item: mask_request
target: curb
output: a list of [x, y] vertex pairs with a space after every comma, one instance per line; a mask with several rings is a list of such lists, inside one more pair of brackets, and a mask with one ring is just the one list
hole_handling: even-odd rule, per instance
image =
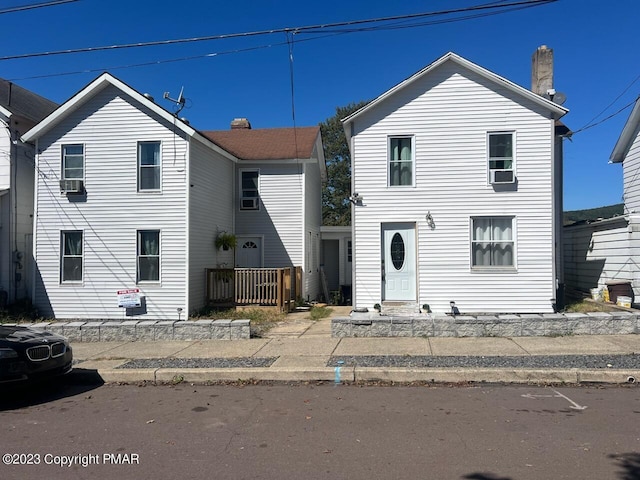
[[307, 369], [269, 367], [271, 368], [234, 368], [186, 369], [98, 369], [97, 373], [105, 383], [178, 383], [185, 382], [199, 384], [222, 381], [270, 381], [293, 382], [315, 381], [332, 382], [370, 382], [377, 381], [393, 383], [411, 383], [415, 382], [436, 383], [461, 383], [566, 384], [601, 383], [610, 384], [632, 384], [640, 380], [640, 370], [550, 369], [504, 369], [482, 368], [416, 368], [412, 369], [398, 368], [342, 367], [338, 376], [335, 367], [330, 367]]

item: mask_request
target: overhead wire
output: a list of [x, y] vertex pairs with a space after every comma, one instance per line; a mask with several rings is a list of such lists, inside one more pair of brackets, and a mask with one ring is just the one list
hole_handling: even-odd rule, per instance
[[[517, 6], [530, 7], [553, 3], [560, 0], [516, 0], [518, 1], [492, 3], [460, 8], [428, 12], [382, 17], [367, 19], [310, 25], [297, 27], [290, 27], [253, 31], [186, 38], [122, 44], [49, 51], [33, 53], [0, 56], [0, 61], [13, 60], [38, 57], [126, 49], [209, 41], [236, 38], [245, 38], [272, 34], [292, 32], [299, 33], [314, 33], [314, 31], [325, 31], [330, 28], [334, 28], [395, 21], [431, 17], [473, 11], [504, 9]], [[65, 0], [69, 2], [78, 0]]]
[[47, 2], [42, 2], [12, 7], [7, 7], [0, 10], [0, 14], [14, 13], [17, 12], [47, 7], [56, 6], [64, 4], [77, 2], [81, 0], [52, 0]]

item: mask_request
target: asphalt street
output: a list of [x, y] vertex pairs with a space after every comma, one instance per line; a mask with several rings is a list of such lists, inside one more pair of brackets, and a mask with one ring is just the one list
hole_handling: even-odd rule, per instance
[[40, 386], [20, 389], [0, 400], [1, 450], [0, 479], [149, 479], [170, 478], [193, 479], [369, 479], [373, 478], [513, 480], [546, 479], [640, 479], [640, 390], [637, 385], [601, 387], [461, 385], [401, 386], [371, 385], [335, 385], [330, 382], [216, 385], [120, 385], [95, 383], [82, 376], [70, 376], [63, 385], [48, 382]]

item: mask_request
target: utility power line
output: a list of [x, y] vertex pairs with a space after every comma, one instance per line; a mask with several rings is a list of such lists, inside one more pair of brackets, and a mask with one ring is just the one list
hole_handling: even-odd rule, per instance
[[31, 10], [39, 8], [54, 6], [81, 1], [79, 0], [52, 0], [47, 2], [42, 2], [12, 7], [8, 7], [0, 10], [0, 14], [13, 13], [21, 11]]
[[[295, 34], [306, 33], [318, 33], [332, 28], [347, 27], [354, 27], [360, 25], [415, 19], [475, 11], [504, 10], [510, 7], [530, 7], [553, 3], [560, 0], [518, 0], [509, 2], [497, 2], [461, 8], [412, 14], [383, 17], [368, 19], [302, 26], [296, 27], [291, 27], [245, 32], [177, 39], [131, 43], [106, 46], [89, 47], [23, 54], [0, 56], [0, 61], [12, 60], [48, 56], [114, 50], [156, 46], [199, 42], [235, 38], [244, 38], [281, 33], [291, 33]], [[64, 1], [78, 1], [76, 0], [60, 0]]]

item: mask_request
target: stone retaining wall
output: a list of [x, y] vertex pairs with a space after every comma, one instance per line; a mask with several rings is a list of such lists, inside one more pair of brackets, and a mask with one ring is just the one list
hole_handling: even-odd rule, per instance
[[389, 316], [370, 313], [353, 312], [350, 317], [341, 317], [332, 319], [332, 337], [505, 337], [583, 335], [632, 334], [640, 333], [640, 315], [627, 312], [610, 312], [547, 314], [491, 315], [462, 315], [456, 316], [442, 315]]
[[47, 322], [35, 323], [26, 325], [36, 328], [40, 328], [63, 335], [73, 341], [87, 342], [124, 341], [187, 340], [206, 340], [210, 339], [223, 340], [250, 339], [250, 320], [246, 319], [236, 320], [208, 320], [186, 321], [124, 321], [120, 322], [108, 321], [87, 321]]

